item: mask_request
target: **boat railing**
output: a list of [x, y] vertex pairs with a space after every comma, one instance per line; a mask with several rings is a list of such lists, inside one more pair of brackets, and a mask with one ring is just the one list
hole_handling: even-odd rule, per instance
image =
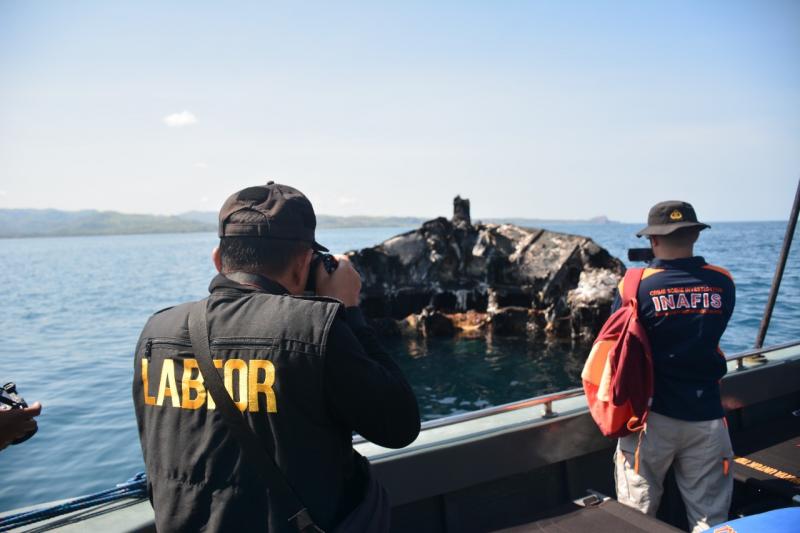
[[767, 352], [776, 351], [800, 345], [800, 341], [797, 340], [761, 348], [756, 348], [735, 354], [731, 356], [726, 356], [726, 360], [729, 362], [735, 361], [737, 370], [744, 370], [744, 360], [747, 358], [762, 355]]
[[422, 429], [429, 429], [458, 423], [493, 415], [541, 405], [543, 406], [542, 418], [552, 418], [559, 415], [553, 409], [553, 402], [576, 397], [583, 395], [584, 393], [582, 388], [575, 388], [562, 391], [515, 402], [487, 408], [476, 411], [452, 415], [447, 417], [427, 421], [422, 424]]
[[[540, 405], [544, 407], [541, 418], [546, 419], [554, 418], [559, 415], [553, 408], [554, 402], [582, 396], [584, 392], [582, 388], [574, 388], [566, 390], [539, 396], [519, 401], [470, 412], [456, 414], [445, 417], [427, 421], [422, 423], [422, 430], [426, 430], [446, 426], [508, 412], [532, 407]], [[747, 358], [800, 345], [800, 341], [797, 340], [761, 348], [752, 349], [725, 357], [728, 362], [736, 362], [737, 370], [745, 369], [743, 361]], [[353, 440], [354, 444], [365, 442], [366, 440], [358, 434]]]

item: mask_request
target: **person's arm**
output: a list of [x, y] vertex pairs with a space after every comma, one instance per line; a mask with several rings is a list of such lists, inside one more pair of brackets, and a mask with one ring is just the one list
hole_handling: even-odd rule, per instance
[[351, 307], [346, 310], [346, 320], [338, 317], [333, 325], [329, 336], [325, 366], [326, 394], [331, 410], [336, 418], [368, 440], [385, 447], [398, 448], [408, 445], [416, 438], [420, 430], [420, 417], [416, 398], [400, 369], [379, 343], [373, 330], [366, 324], [359, 308]]
[[346, 307], [345, 315], [336, 318], [329, 333], [325, 365], [325, 381], [326, 393], [332, 413], [347, 426], [378, 445], [395, 448], [406, 446], [416, 438], [420, 429], [420, 418], [416, 398], [399, 368], [379, 343], [373, 330], [366, 323], [358, 306], [361, 283], [360, 277], [346, 256], [338, 256], [339, 264], [335, 271], [329, 275], [320, 265], [315, 273], [317, 294], [339, 299]]
[[727, 301], [725, 305], [725, 323], [724, 328], [727, 327], [728, 322], [732, 315], [735, 307], [736, 297], [736, 291], [735, 282], [731, 276], [728, 280], [728, 286], [726, 289], [726, 294], [725, 294]]

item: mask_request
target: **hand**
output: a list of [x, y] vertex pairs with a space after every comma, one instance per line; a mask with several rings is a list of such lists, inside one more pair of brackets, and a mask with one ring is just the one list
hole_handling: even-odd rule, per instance
[[338, 267], [332, 274], [328, 274], [321, 263], [317, 267], [315, 273], [316, 293], [320, 296], [330, 297], [340, 300], [347, 307], [353, 307], [358, 305], [361, 286], [361, 279], [359, 274], [352, 265], [348, 257], [341, 255], [337, 255]]
[[28, 434], [37, 429], [37, 423], [33, 418], [40, 415], [42, 407], [40, 403], [37, 402], [26, 408], [16, 409], [0, 410], [0, 451], [14, 441]]

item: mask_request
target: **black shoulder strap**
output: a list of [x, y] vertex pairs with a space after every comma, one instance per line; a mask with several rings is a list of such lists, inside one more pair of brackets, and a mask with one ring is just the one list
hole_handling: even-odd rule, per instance
[[207, 300], [201, 300], [191, 305], [188, 320], [190, 338], [202, 377], [206, 388], [213, 398], [217, 409], [233, 435], [237, 438], [241, 446], [244, 458], [244, 463], [256, 465], [266, 481], [270, 491], [270, 495], [278, 504], [276, 511], [285, 513], [288, 523], [297, 531], [303, 533], [324, 533], [314, 522], [308, 511], [298, 498], [274, 460], [266, 451], [258, 438], [248, 426], [243, 416], [224, 387], [222, 379], [213, 364], [209, 343], [207, 317]]

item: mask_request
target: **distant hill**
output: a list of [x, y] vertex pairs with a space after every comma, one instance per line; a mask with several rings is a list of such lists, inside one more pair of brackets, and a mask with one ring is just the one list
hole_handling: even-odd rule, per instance
[[216, 227], [218, 223], [218, 213], [210, 211], [191, 211], [176, 215], [179, 218], [200, 222], [213, 225]]
[[[127, 214], [111, 211], [84, 210], [80, 211], [63, 211], [52, 209], [0, 209], [0, 238], [61, 236], [137, 234], [161, 233], [215, 232], [217, 228], [217, 212], [193, 211], [174, 216]], [[337, 216], [320, 214], [317, 218], [319, 228], [404, 227], [413, 227], [421, 225], [427, 219], [418, 217]], [[593, 219], [580, 221], [530, 219], [524, 218], [499, 218], [483, 219], [483, 222], [516, 224], [522, 226], [542, 226], [548, 223], [612, 223], [605, 217], [597, 217]]]
[[[348, 228], [371, 227], [385, 227], [416, 226], [427, 220], [426, 218], [412, 217], [397, 217], [359, 216], [337, 216], [317, 214], [317, 228]], [[189, 220], [208, 223], [212, 224], [216, 226], [218, 222], [218, 213], [214, 212], [190, 211], [176, 216]]]
[[215, 231], [215, 225], [173, 216], [126, 214], [110, 211], [85, 210], [81, 211], [64, 211], [49, 209], [0, 209], [0, 238], [19, 237], [102, 235], [162, 233], [181, 233]]
[[[317, 219], [318, 228], [346, 228], [369, 227], [389, 227], [418, 226], [434, 217], [423, 218], [419, 217], [394, 217], [364, 216], [337, 216], [318, 214]], [[562, 220], [523, 218], [513, 217], [479, 219], [483, 222], [500, 224], [507, 223], [523, 226], [538, 226], [555, 223], [562, 224], [600, 224], [617, 223], [604, 216], [598, 216], [590, 219], [580, 220]], [[217, 225], [218, 214], [214, 212], [191, 211], [177, 216], [190, 220], [204, 222]], [[476, 219], [472, 220], [476, 222], [480, 220]]]
[[369, 227], [389, 227], [412, 226], [418, 226], [428, 219], [416, 217], [388, 217], [366, 216], [345, 216], [317, 215], [318, 228], [346, 228]]
[[512, 217], [504, 218], [491, 218], [481, 219], [481, 222], [501, 224], [507, 223], [525, 227], [538, 227], [545, 226], [549, 224], [617, 224], [618, 222], [608, 219], [608, 217], [603, 215], [581, 220], [557, 219], [543, 219], [521, 218]]

